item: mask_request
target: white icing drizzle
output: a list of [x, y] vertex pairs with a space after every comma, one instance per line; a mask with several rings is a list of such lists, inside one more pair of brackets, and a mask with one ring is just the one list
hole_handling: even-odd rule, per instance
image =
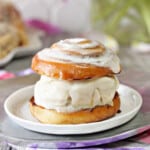
[[93, 48], [99, 45], [100, 43], [96, 41], [91, 41], [88, 43], [81, 44], [80, 42], [88, 41], [86, 40], [88, 39], [80, 38], [74, 38], [76, 39], [72, 39], [62, 40], [57, 43], [58, 45], [59, 46], [60, 46], [65, 49], [70, 50], [71, 49], [78, 50], [79, 52], [80, 49]]
[[[69, 39], [61, 41], [60, 40], [57, 44], [56, 42], [56, 47], [58, 44], [58, 47], [52, 48], [47, 48], [43, 50], [38, 53], [38, 57], [43, 60], [48, 61], [52, 61], [65, 63], [72, 62], [70, 63], [85, 64], [89, 64], [101, 67], [107, 67], [111, 69], [114, 73], [118, 73], [120, 70], [120, 63], [119, 59], [116, 54], [112, 51], [106, 48], [104, 52], [101, 52], [101, 50], [97, 50], [91, 49], [99, 45], [99, 43], [94, 41], [90, 41], [90, 43], [79, 43], [82, 42], [87, 41], [86, 39], [78, 38], [76, 39]], [[80, 52], [81, 55], [68, 54], [63, 51], [64, 50], [59, 50], [59, 46], [65, 50], [65, 51]], [[91, 54], [96, 54], [96, 58], [95, 56], [91, 56]]]

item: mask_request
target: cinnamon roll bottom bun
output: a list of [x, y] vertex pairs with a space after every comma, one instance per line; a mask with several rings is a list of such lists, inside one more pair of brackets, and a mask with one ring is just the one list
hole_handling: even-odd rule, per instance
[[47, 48], [39, 52], [33, 57], [32, 64], [32, 69], [36, 72], [41, 75], [40, 80], [35, 84], [34, 91], [34, 95], [30, 101], [30, 108], [31, 112], [39, 121], [43, 123], [56, 124], [76, 124], [94, 122], [103, 120], [115, 115], [120, 108], [120, 99], [117, 91], [119, 84], [119, 82], [115, 75], [120, 72], [120, 67], [119, 58], [110, 50], [104, 47], [101, 43], [81, 38], [76, 38], [74, 39], [68, 39], [60, 41], [54, 44], [49, 48]]
[[34, 97], [30, 100], [30, 109], [33, 116], [38, 119], [41, 123], [50, 124], [78, 124], [96, 122], [101, 121], [109, 118], [113, 116], [119, 111], [120, 105], [120, 100], [117, 92], [115, 96], [113, 99], [113, 104], [112, 106], [110, 105], [97, 106], [92, 109], [83, 109], [79, 111], [67, 113], [65, 112], [57, 112], [56, 110], [52, 109], [45, 109], [45, 108], [35, 104]]

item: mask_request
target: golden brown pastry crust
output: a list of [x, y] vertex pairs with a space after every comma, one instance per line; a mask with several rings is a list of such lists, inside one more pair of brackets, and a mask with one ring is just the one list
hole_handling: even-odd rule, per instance
[[98, 77], [102, 77], [104, 76], [113, 74], [113, 73], [109, 68], [99, 67], [91, 65], [85, 64], [79, 64], [71, 63], [61, 62], [57, 62], [41, 60], [38, 56], [39, 55], [35, 55], [32, 60], [32, 66], [31, 66], [34, 71], [42, 75], [46, 75], [46, 76], [58, 79], [69, 80], [78, 80], [92, 78]]
[[94, 122], [100, 121], [111, 117], [115, 115], [118, 111], [120, 108], [120, 99], [118, 94], [117, 91], [113, 100], [113, 106], [108, 105], [102, 106], [98, 106], [92, 109], [87, 109], [75, 112], [69, 113], [61, 113], [54, 110], [46, 109], [42, 107], [35, 104], [34, 101], [34, 97], [31, 98], [30, 103], [30, 110], [33, 116], [39, 120], [40, 122], [48, 124], [78, 124]]

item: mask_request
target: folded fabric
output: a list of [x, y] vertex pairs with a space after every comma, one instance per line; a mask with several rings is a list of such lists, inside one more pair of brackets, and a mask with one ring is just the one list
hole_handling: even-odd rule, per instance
[[36, 28], [45, 32], [50, 35], [56, 35], [62, 33], [62, 30], [58, 27], [54, 25], [37, 19], [29, 19], [31, 20], [26, 20], [25, 22], [27, 26], [31, 27]]
[[11, 78], [15, 77], [15, 74], [8, 72], [4, 70], [0, 70], [0, 80], [2, 80]]
[[0, 80], [2, 80], [12, 78], [19, 76], [23, 76], [28, 75], [33, 73], [33, 72], [30, 68], [26, 68], [28, 69], [22, 70], [20, 71], [15, 73], [9, 72], [5, 70], [0, 70]]

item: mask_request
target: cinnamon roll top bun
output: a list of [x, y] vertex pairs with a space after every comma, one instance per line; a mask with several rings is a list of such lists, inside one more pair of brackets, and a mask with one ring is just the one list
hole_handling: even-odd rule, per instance
[[82, 38], [76, 38], [72, 39], [68, 39], [62, 40], [54, 44], [49, 48], [45, 48], [45, 49], [39, 52], [33, 57], [32, 64], [32, 69], [39, 74], [58, 79], [69, 80], [78, 80], [91, 78], [100, 77], [108, 75], [115, 74], [120, 72], [120, 65], [119, 58], [110, 50], [105, 47], [100, 43], [99, 42], [86, 39]]

